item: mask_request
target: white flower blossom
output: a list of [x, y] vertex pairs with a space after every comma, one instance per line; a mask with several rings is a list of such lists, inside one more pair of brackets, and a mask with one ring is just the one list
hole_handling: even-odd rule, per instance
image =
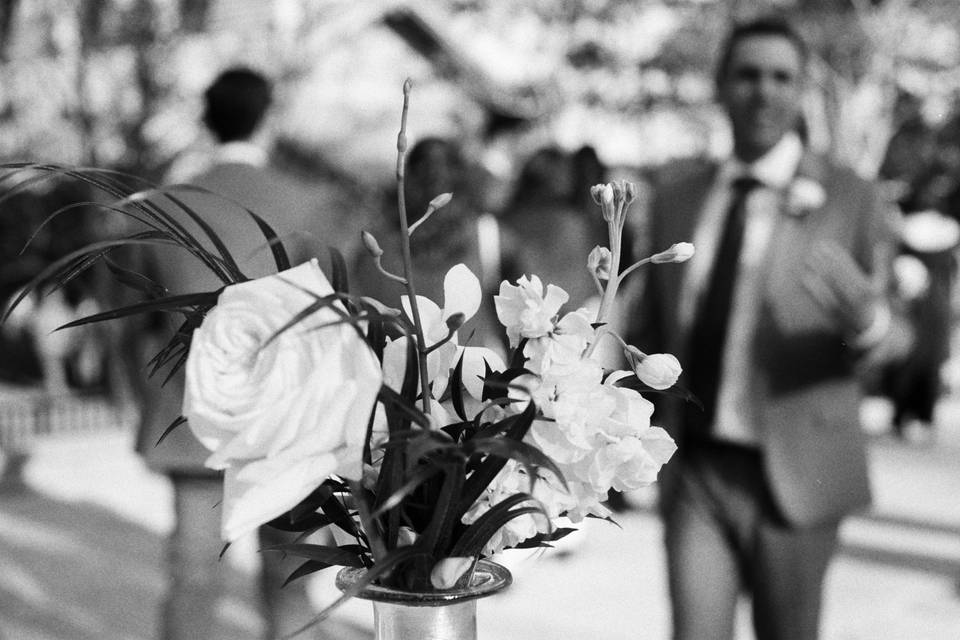
[[600, 246], [596, 246], [590, 251], [587, 261], [587, 266], [588, 270], [602, 280], [609, 280], [610, 276], [611, 262], [611, 254], [608, 248]]
[[545, 296], [541, 280], [535, 275], [529, 278], [525, 275], [518, 279], [516, 287], [505, 281], [501, 283], [499, 294], [495, 298], [497, 316], [506, 329], [511, 347], [515, 347], [522, 338], [536, 338], [548, 335], [553, 330], [555, 317], [561, 306], [568, 301], [569, 295], [562, 289], [554, 285], [548, 285]]

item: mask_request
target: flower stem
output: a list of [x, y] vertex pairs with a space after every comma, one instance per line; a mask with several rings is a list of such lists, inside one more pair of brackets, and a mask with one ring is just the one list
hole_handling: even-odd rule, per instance
[[619, 278], [622, 280], [633, 271], [642, 266], [651, 262], [651, 258], [648, 257], [638, 261], [626, 269], [620, 274]]
[[623, 207], [623, 202], [617, 202], [617, 211], [613, 218], [608, 224], [608, 231], [611, 257], [610, 270], [610, 275], [603, 293], [596, 320], [597, 323], [605, 323], [615, 298], [620, 283], [619, 270], [621, 251]]
[[430, 400], [428, 390], [427, 351], [422, 323], [418, 308], [416, 292], [414, 284], [410, 238], [405, 199], [405, 160], [407, 148], [406, 127], [412, 81], [408, 77], [403, 86], [403, 101], [400, 130], [398, 134], [396, 176], [398, 188], [398, 206], [400, 222], [402, 258], [403, 262], [405, 285], [408, 294], [417, 343], [418, 366], [422, 396], [422, 409], [425, 414], [430, 414]]

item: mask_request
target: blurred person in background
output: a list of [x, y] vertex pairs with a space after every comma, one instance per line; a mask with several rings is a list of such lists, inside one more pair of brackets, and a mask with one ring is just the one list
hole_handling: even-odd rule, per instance
[[914, 114], [906, 119], [890, 141], [880, 174], [882, 178], [899, 183], [898, 202], [904, 214], [902, 232], [894, 267], [896, 289], [916, 330], [914, 347], [904, 361], [886, 368], [880, 377], [878, 391], [893, 403], [892, 427], [894, 434], [909, 441], [925, 441], [932, 437], [935, 407], [944, 392], [942, 371], [951, 355], [951, 340], [953, 329], [953, 294], [957, 268], [956, 252], [960, 236], [960, 119], [954, 117], [939, 129], [924, 122], [917, 105]]
[[742, 589], [752, 595], [753, 626], [758, 640], [815, 639], [818, 635], [824, 575], [836, 547], [839, 520], [870, 503], [865, 441], [857, 416], [861, 396], [856, 367], [904, 353], [910, 342], [903, 323], [882, 295], [895, 240], [896, 213], [882, 202], [873, 187], [852, 172], [806, 150], [797, 131], [808, 50], [793, 27], [779, 18], [763, 18], [732, 29], [716, 69], [717, 94], [733, 128], [734, 153], [724, 161], [687, 163], [666, 168], [655, 177], [650, 223], [652, 247], [663, 248], [680, 241], [693, 241], [698, 254], [687, 263], [650, 269], [630, 342], [676, 354], [685, 368], [680, 380], [703, 404], [663, 396], [657, 415], [679, 444], [678, 456], [663, 470], [660, 492], [675, 640], [732, 639], [737, 601]]
[[[580, 211], [586, 216], [596, 219], [598, 211], [597, 206], [592, 197], [590, 190], [592, 186], [607, 182], [608, 169], [600, 158], [595, 148], [591, 145], [583, 145], [572, 154], [571, 159], [572, 182], [570, 199], [575, 208]], [[598, 233], [605, 241], [606, 231], [606, 225], [598, 223], [596, 226], [602, 230]]]
[[[277, 272], [268, 244], [244, 208], [256, 213], [270, 224], [283, 242], [293, 265], [324, 254], [324, 245], [345, 246], [350, 223], [340, 217], [335, 185], [314, 184], [270, 167], [264, 119], [271, 104], [271, 85], [261, 74], [243, 67], [223, 71], [205, 92], [204, 122], [218, 143], [203, 172], [184, 181], [210, 192], [172, 191], [209, 223], [236, 258], [242, 272], [251, 279]], [[132, 378], [143, 381], [141, 422], [137, 447], [151, 467], [167, 475], [174, 489], [175, 528], [168, 541], [167, 558], [170, 583], [162, 614], [163, 640], [231, 637], [231, 632], [217, 614], [229, 573], [228, 563], [221, 562], [220, 513], [222, 482], [220, 474], [203, 466], [209, 454], [184, 425], [174, 430], [157, 446], [160, 436], [180, 414], [184, 380], [182, 370], [161, 388], [164, 371], [146, 381], [142, 368], [174, 332], [176, 326], [154, 326], [151, 340], [144, 341], [134, 334], [140, 356]], [[260, 608], [265, 622], [264, 638], [276, 639], [300, 627], [314, 616], [302, 579], [280, 588], [299, 563], [273, 550], [261, 554]], [[168, 295], [215, 290], [223, 285], [205, 267], [182, 251], [151, 247], [146, 268], [154, 281], [166, 288]], [[259, 529], [259, 549], [293, 541], [287, 534], [265, 526]], [[201, 238], [199, 229], [183, 220]]]
[[955, 253], [960, 240], [960, 224], [954, 219], [934, 210], [913, 211], [905, 215], [899, 254], [894, 262], [896, 291], [903, 303], [916, 334], [913, 347], [904, 360], [886, 368], [881, 378], [881, 392], [893, 402], [892, 428], [897, 437], [916, 442], [925, 441], [932, 437], [936, 404], [944, 392], [941, 371], [950, 356], [951, 335], [953, 330], [952, 290], [957, 266]]
[[[452, 193], [452, 199], [415, 229], [411, 237], [413, 268], [417, 295], [426, 297], [443, 307], [443, 279], [449, 269], [462, 262], [479, 278], [484, 295], [478, 314], [465, 325], [460, 338], [473, 334], [471, 345], [498, 347], [502, 338], [495, 330], [498, 325], [491, 297], [499, 288], [503, 242], [502, 231], [493, 216], [481, 211], [479, 170], [458, 142], [448, 138], [426, 137], [413, 144], [405, 160], [405, 202], [408, 219], [411, 226], [423, 216], [432, 200], [443, 193]], [[381, 214], [369, 230], [377, 239], [384, 252], [382, 264], [390, 273], [403, 275], [396, 190], [387, 191]], [[376, 268], [372, 257], [364, 251], [358, 254], [353, 271], [356, 275], [356, 285], [351, 289], [356, 293], [372, 297], [392, 307], [400, 308], [400, 297], [407, 294], [404, 287], [384, 277]]]
[[596, 204], [590, 198], [590, 187], [598, 183], [584, 184], [584, 180], [598, 177], [585, 163], [574, 165], [572, 156], [556, 147], [550, 146], [535, 151], [523, 164], [512, 195], [499, 219], [512, 237], [521, 238], [504, 257], [504, 278], [513, 281], [523, 275], [540, 277], [544, 285], [551, 283], [561, 286], [570, 296], [567, 307], [576, 308], [599, 301], [599, 291], [587, 267], [585, 258], [596, 245], [608, 245], [605, 225]]

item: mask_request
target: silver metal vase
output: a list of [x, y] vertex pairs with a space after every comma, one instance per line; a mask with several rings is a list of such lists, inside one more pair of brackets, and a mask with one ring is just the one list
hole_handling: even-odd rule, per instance
[[[373, 603], [375, 636], [376, 640], [477, 640], [477, 599], [499, 592], [511, 584], [512, 576], [507, 568], [488, 560], [478, 560], [468, 587], [448, 591], [419, 593], [396, 590], [375, 585], [368, 585], [357, 596]], [[363, 576], [364, 569], [345, 568], [338, 573], [335, 584], [343, 591], [355, 585]]]

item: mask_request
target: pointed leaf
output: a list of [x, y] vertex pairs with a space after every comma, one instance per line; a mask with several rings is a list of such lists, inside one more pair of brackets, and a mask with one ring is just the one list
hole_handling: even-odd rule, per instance
[[354, 551], [346, 550], [333, 546], [298, 543], [290, 543], [269, 546], [261, 549], [261, 551], [280, 551], [286, 554], [336, 566], [361, 567], [365, 566], [360, 556]]
[[157, 441], [154, 446], [158, 446], [174, 429], [183, 424], [188, 420], [184, 416], [178, 416], [164, 431], [161, 435]]
[[167, 295], [168, 291], [165, 287], [157, 283], [147, 276], [138, 272], [123, 267], [107, 257], [104, 257], [104, 262], [117, 281], [126, 286], [147, 296], [152, 299], [160, 298]]
[[453, 406], [458, 417], [463, 421], [468, 421], [463, 400], [463, 384], [462, 379], [463, 373], [464, 351], [461, 355], [453, 372], [449, 386]]
[[388, 511], [397, 507], [415, 490], [425, 482], [437, 475], [440, 471], [440, 468], [433, 466], [424, 466], [419, 469], [406, 483], [395, 491], [383, 501], [378, 506], [371, 514], [371, 518], [378, 518]]
[[[541, 513], [547, 519], [546, 509], [532, 495], [525, 493], [517, 493], [503, 500], [492, 507], [464, 530], [449, 552], [451, 556], [479, 555], [483, 548], [494, 534], [505, 524], [514, 518], [531, 513]], [[519, 505], [530, 501], [536, 506], [523, 507]]]
[[[461, 517], [470, 509], [473, 504], [497, 475], [506, 463], [506, 459], [495, 456], [487, 456], [467, 480], [464, 487], [458, 510]], [[505, 429], [505, 437], [509, 437], [516, 441], [522, 440], [533, 421], [536, 411], [535, 404], [531, 401], [522, 413], [509, 417], [500, 423]]]
[[285, 587], [293, 581], [321, 570], [328, 568], [333, 565], [313, 560], [307, 560], [302, 564], [288, 576], [281, 586], [281, 588]]
[[206, 305], [211, 306], [215, 304], [221, 291], [178, 295], [166, 297], [134, 304], [85, 317], [62, 325], [58, 329], [64, 329], [102, 321], [110, 320], [153, 311], [166, 311], [177, 310], [187, 306]]
[[334, 247], [328, 247], [331, 257], [332, 276], [331, 281], [331, 285], [335, 291], [344, 294], [349, 292], [348, 269], [343, 255], [339, 250]]
[[538, 469], [542, 468], [548, 470], [556, 476], [565, 490], [569, 489], [562, 472], [553, 460], [538, 448], [528, 443], [503, 437], [499, 438], [485, 438], [473, 439], [464, 444], [465, 449], [471, 453], [475, 451], [502, 458], [516, 460], [525, 466], [532, 480], [536, 478]]
[[360, 579], [344, 590], [341, 596], [330, 605], [325, 608], [307, 623], [287, 636], [284, 640], [292, 638], [329, 617], [331, 613], [348, 600], [356, 596], [375, 580], [395, 569], [398, 565], [411, 559], [425, 554], [416, 547], [403, 547], [392, 551], [386, 558], [372, 567], [368, 568]]

